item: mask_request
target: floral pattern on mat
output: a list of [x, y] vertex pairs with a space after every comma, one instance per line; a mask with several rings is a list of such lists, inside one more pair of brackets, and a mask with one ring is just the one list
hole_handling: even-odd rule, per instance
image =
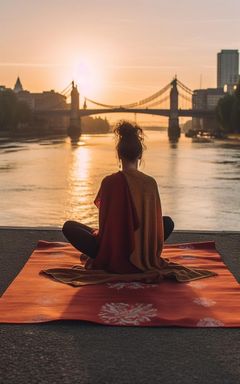
[[210, 307], [216, 304], [216, 302], [214, 300], [202, 297], [198, 297], [193, 300], [193, 302], [199, 305], [206, 307]]
[[107, 287], [111, 289], [116, 289], [118, 290], [126, 288], [127, 289], [132, 289], [136, 290], [137, 289], [143, 289], [155, 287], [159, 286], [156, 284], [146, 284], [139, 282], [119, 282], [115, 283], [107, 283]]
[[224, 323], [217, 319], [212, 318], [208, 317], [204, 318], [203, 318], [198, 321], [197, 326], [200, 327], [219, 327], [224, 326]]
[[39, 314], [37, 315], [32, 317], [31, 320], [33, 322], [45, 322], [51, 320], [51, 318], [49, 318], [49, 316], [45, 314]]
[[157, 316], [157, 309], [152, 304], [138, 303], [134, 304], [120, 303], [105, 303], [101, 308], [99, 315], [100, 319], [105, 322], [104, 323], [116, 325], [139, 325], [143, 323], [151, 322], [152, 318]]
[[36, 300], [36, 304], [37, 303], [44, 306], [51, 306], [58, 303], [59, 299], [58, 301], [57, 298], [49, 296], [43, 296], [39, 298]]
[[208, 284], [196, 281], [193, 281], [186, 284], [194, 288], [199, 289], [205, 288], [207, 285]]

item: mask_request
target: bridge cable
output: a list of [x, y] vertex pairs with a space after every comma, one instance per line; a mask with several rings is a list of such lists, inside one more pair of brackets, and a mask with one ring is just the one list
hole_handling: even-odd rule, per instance
[[159, 91], [147, 98], [141, 100], [137, 102], [123, 105], [115, 106], [117, 105], [110, 105], [97, 102], [86, 97], [86, 100], [93, 104], [107, 108], [112, 108], [110, 109], [117, 108], [132, 108], [141, 106], [146, 104], [150, 102], [163, 94], [170, 88], [171, 84], [172, 83], [169, 83], [163, 88]]
[[193, 93], [193, 91], [182, 83], [181, 81], [177, 80], [177, 83], [183, 90], [192, 95]]
[[67, 87], [62, 91], [60, 93], [65, 96], [67, 95], [71, 95], [70, 94], [72, 90], [71, 85], [70, 85]]
[[169, 100], [169, 95], [164, 98], [153, 103], [149, 105], [148, 104], [148, 108], [159, 105], [163, 104], [166, 100]]
[[179, 93], [179, 96], [182, 97], [182, 98], [190, 103], [192, 103], [192, 100], [183, 94], [181, 93]]

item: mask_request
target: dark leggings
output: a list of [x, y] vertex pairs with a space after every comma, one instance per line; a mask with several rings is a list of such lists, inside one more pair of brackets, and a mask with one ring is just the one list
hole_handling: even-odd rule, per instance
[[[95, 230], [85, 225], [75, 221], [67, 221], [63, 226], [62, 231], [67, 240], [76, 248], [83, 253], [87, 255], [92, 258], [96, 258], [98, 250], [98, 245], [96, 237], [93, 233]], [[169, 237], [172, 232], [174, 228], [174, 223], [171, 218], [167, 216], [163, 216], [164, 232], [164, 241]]]

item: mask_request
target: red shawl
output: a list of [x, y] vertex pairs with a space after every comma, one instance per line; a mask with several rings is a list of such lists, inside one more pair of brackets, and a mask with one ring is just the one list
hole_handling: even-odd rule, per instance
[[127, 181], [122, 172], [118, 172], [104, 178], [97, 196], [95, 200], [95, 204], [99, 209], [99, 232], [98, 236], [99, 240], [99, 251], [91, 266], [91, 269], [100, 269], [112, 273], [118, 273], [122, 274], [127, 273], [133, 273], [142, 272], [130, 262], [130, 256], [134, 249], [134, 232], [139, 226], [138, 220], [135, 207], [133, 203]]

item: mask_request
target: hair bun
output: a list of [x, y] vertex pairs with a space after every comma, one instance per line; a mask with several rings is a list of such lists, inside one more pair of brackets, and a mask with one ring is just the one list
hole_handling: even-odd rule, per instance
[[142, 153], [145, 148], [143, 141], [144, 141], [144, 136], [143, 131], [137, 124], [133, 124], [127, 121], [123, 120], [118, 122], [114, 130], [116, 136], [117, 142], [116, 147], [118, 154], [119, 158], [123, 159], [123, 158], [129, 161], [134, 161], [142, 157]]
[[138, 128], [133, 125], [130, 123], [126, 121], [120, 121], [117, 126], [115, 130], [116, 134], [122, 139], [132, 137], [137, 137], [138, 135]]

